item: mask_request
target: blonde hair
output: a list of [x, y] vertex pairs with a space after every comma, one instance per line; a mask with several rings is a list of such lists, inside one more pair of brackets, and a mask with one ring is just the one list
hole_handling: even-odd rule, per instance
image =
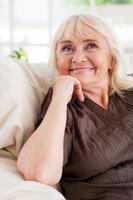
[[67, 19], [61, 24], [56, 32], [52, 43], [51, 54], [49, 62], [49, 65], [53, 67], [57, 70], [56, 55], [56, 50], [58, 42], [63, 38], [67, 40], [68, 38], [68, 40], [72, 39], [76, 37], [80, 38], [87, 37], [87, 27], [88, 27], [94, 30], [103, 36], [106, 40], [110, 49], [112, 56], [112, 68], [109, 73], [110, 77], [110, 86], [109, 84], [110, 90], [110, 94], [114, 92], [117, 92], [118, 94], [122, 94], [122, 91], [128, 89], [133, 88], [133, 81], [129, 78], [120, 76], [120, 67], [122, 67], [122, 59], [123, 57], [122, 52], [119, 46], [118, 40], [117, 40], [115, 35], [107, 24], [105, 23], [98, 17], [90, 15], [85, 15], [81, 14], [83, 15], [75, 15], [71, 16]]

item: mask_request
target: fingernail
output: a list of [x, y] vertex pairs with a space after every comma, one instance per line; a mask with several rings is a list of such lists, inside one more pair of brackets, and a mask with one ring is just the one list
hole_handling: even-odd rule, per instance
[[81, 99], [82, 103], [84, 100], [84, 96], [82, 96]]

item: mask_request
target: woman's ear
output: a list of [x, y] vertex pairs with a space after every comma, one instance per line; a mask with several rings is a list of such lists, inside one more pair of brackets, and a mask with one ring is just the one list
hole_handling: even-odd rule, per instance
[[116, 62], [116, 60], [114, 56], [110, 55], [109, 70], [110, 68], [111, 70], [114, 66]]

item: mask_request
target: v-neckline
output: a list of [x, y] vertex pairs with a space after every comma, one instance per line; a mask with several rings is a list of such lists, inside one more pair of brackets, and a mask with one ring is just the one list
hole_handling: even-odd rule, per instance
[[113, 93], [113, 94], [109, 96], [108, 110], [105, 109], [101, 106], [88, 97], [86, 95], [84, 101], [85, 102], [81, 102], [76, 96], [73, 96], [71, 103], [77, 105], [76, 108], [77, 109], [78, 109], [80, 113], [84, 114], [84, 106], [87, 107], [88, 107], [88, 109], [100, 119], [103, 121], [104, 119], [104, 123], [109, 126], [114, 123], [120, 123], [121, 120], [126, 114], [130, 108], [129, 109], [129, 104], [127, 98], [126, 100], [125, 96], [121, 97], [119, 94], [115, 93]]
[[[114, 99], [116, 95], [117, 94], [112, 94], [114, 95], [109, 96], [108, 108], [107, 110], [105, 109], [101, 106], [88, 97], [85, 97], [84, 103], [88, 106], [91, 111], [97, 115], [100, 119], [104, 120], [104, 122], [108, 125], [110, 125], [110, 123], [114, 123], [114, 121], [118, 122], [121, 118], [123, 116], [120, 116], [124, 113], [114, 113], [111, 111], [111, 107], [113, 103], [114, 104]], [[120, 106], [116, 100], [115, 104], [116, 104], [115, 106], [119, 107]]]

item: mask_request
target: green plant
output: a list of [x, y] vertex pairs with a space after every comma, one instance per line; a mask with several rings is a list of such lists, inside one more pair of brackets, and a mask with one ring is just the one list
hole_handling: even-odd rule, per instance
[[133, 2], [133, 0], [96, 0], [96, 3], [100, 5], [105, 4], [129, 4]]
[[131, 0], [111, 0], [111, 3], [124, 4], [132, 3], [131, 2]]
[[12, 57], [16, 59], [22, 60], [26, 62], [28, 62], [28, 56], [26, 50], [24, 48], [20, 47], [20, 48], [14, 51], [10, 54], [10, 57]]

